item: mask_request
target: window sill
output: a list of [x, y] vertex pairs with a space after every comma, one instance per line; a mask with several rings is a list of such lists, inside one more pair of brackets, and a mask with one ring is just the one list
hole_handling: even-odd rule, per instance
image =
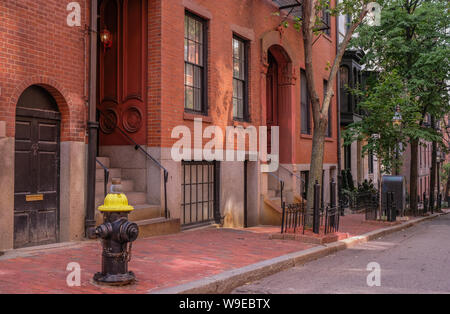
[[313, 137], [312, 134], [302, 134], [299, 136], [303, 139], [307, 139], [312, 140]]
[[243, 120], [237, 119], [233, 119], [232, 124], [234, 127], [241, 126], [245, 128], [249, 127], [250, 125], [251, 127], [251, 121], [249, 120]]
[[325, 142], [334, 142], [335, 141], [334, 138], [329, 137], [325, 137]]
[[211, 124], [213, 122], [211, 116], [204, 115], [199, 113], [196, 113], [184, 112], [183, 119], [186, 120], [193, 121], [196, 119], [202, 119], [202, 122]]

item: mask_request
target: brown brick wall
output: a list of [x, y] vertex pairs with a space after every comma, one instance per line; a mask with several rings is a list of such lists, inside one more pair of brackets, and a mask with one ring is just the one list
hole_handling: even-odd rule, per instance
[[[17, 101], [23, 91], [31, 85], [38, 84], [48, 89], [57, 101], [62, 115], [62, 141], [85, 141], [85, 127], [86, 111], [84, 95], [85, 89], [85, 48], [83, 27], [68, 27], [66, 21], [69, 12], [65, 10], [70, 1], [52, 0], [41, 1], [29, 0], [1, 0], [0, 6], [0, 120], [6, 121], [7, 136], [13, 137], [15, 133], [15, 109]], [[84, 1], [80, 1], [82, 8], [82, 25], [84, 25], [87, 14]]]

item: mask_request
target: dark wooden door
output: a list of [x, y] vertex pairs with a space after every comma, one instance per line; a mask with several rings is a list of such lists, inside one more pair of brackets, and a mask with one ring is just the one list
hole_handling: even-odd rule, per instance
[[266, 111], [266, 122], [268, 130], [267, 132], [268, 142], [268, 152], [271, 153], [271, 126], [279, 126], [278, 119], [278, 67], [276, 62], [273, 56], [269, 52], [268, 58], [269, 64], [268, 73], [267, 71], [266, 92], [267, 106]]
[[[15, 194], [14, 217], [14, 244], [16, 248], [48, 244], [58, 242], [59, 234], [59, 172], [60, 138], [60, 123], [58, 119], [49, 119], [49, 117], [57, 118], [59, 114], [26, 109], [18, 110], [16, 121], [15, 156]], [[19, 115], [19, 111], [25, 115]]]

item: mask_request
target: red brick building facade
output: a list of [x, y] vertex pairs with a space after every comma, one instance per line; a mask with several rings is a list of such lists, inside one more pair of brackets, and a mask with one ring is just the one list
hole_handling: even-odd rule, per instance
[[[97, 109], [104, 114], [99, 114], [99, 161], [110, 170], [111, 177], [121, 177], [124, 191], [136, 209], [131, 218], [141, 222], [143, 234], [165, 233], [183, 226], [191, 226], [218, 221], [229, 227], [238, 227], [275, 223], [280, 220], [279, 209], [272, 206], [279, 193], [278, 181], [261, 170], [261, 162], [250, 160], [247, 150], [247, 161], [199, 162], [175, 162], [171, 157], [171, 148], [178, 138], [172, 138], [172, 132], [176, 126], [188, 126], [194, 134], [194, 119], [202, 118], [204, 128], [217, 125], [225, 131], [226, 126], [280, 126], [280, 169], [274, 174], [286, 182], [287, 201], [295, 199], [305, 187], [299, 178], [307, 179], [312, 145], [311, 117], [305, 118], [302, 109], [302, 70], [304, 66], [302, 34], [292, 27], [279, 28], [282, 18], [272, 14], [278, 10], [277, 2], [267, 0], [241, 0], [219, 1], [195, 0], [104, 0], [99, 2], [99, 31], [108, 30], [111, 35], [111, 45], [105, 48], [98, 39]], [[67, 23], [69, 1], [50, 1], [6, 0], [0, 3], [0, 188], [7, 197], [0, 209], [0, 249], [83, 239], [86, 209], [87, 147], [86, 131], [89, 88], [89, 1], [80, 1], [81, 26], [70, 27]], [[39, 237], [34, 235], [36, 217], [16, 205], [32, 194], [50, 198], [51, 193], [43, 190], [27, 191], [18, 189], [18, 183], [31, 179], [45, 169], [57, 172], [50, 189], [58, 201], [57, 208], [44, 217], [45, 226]], [[334, 60], [336, 49], [335, 20], [331, 18], [329, 35], [323, 34], [314, 45], [314, 63], [316, 70], [316, 84], [321, 90], [328, 77], [327, 63]], [[331, 110], [331, 130], [325, 144], [324, 183], [337, 176], [337, 109], [334, 97]], [[163, 172], [144, 154], [136, 150], [131, 138], [168, 170], [167, 201], [172, 219], [161, 221], [164, 204]], [[45, 143], [55, 141], [56, 145], [50, 162], [54, 167], [32, 170], [42, 164], [39, 158]], [[25, 145], [30, 153], [24, 160], [30, 164], [30, 178], [19, 175], [20, 145]], [[33, 103], [33, 99], [42, 99], [42, 103], [58, 105], [56, 110], [44, 118], [36, 112], [41, 103]], [[103, 201], [103, 170], [99, 167], [96, 176], [96, 205]], [[38, 137], [51, 122], [56, 121], [52, 140]], [[35, 212], [46, 211], [45, 201], [32, 201]], [[32, 121], [37, 121], [37, 141], [33, 136]], [[244, 87], [243, 93], [235, 92], [240, 81]], [[232, 49], [240, 43], [239, 57]], [[30, 129], [21, 127], [31, 120]], [[325, 200], [330, 197], [325, 187]]]

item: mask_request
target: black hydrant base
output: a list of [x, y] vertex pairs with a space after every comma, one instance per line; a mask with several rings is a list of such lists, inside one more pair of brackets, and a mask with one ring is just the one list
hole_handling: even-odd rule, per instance
[[125, 274], [118, 274], [116, 275], [97, 273], [94, 276], [94, 281], [98, 284], [102, 285], [115, 286], [124, 286], [134, 284], [136, 280], [134, 273], [130, 271], [131, 272], [129, 272]]

